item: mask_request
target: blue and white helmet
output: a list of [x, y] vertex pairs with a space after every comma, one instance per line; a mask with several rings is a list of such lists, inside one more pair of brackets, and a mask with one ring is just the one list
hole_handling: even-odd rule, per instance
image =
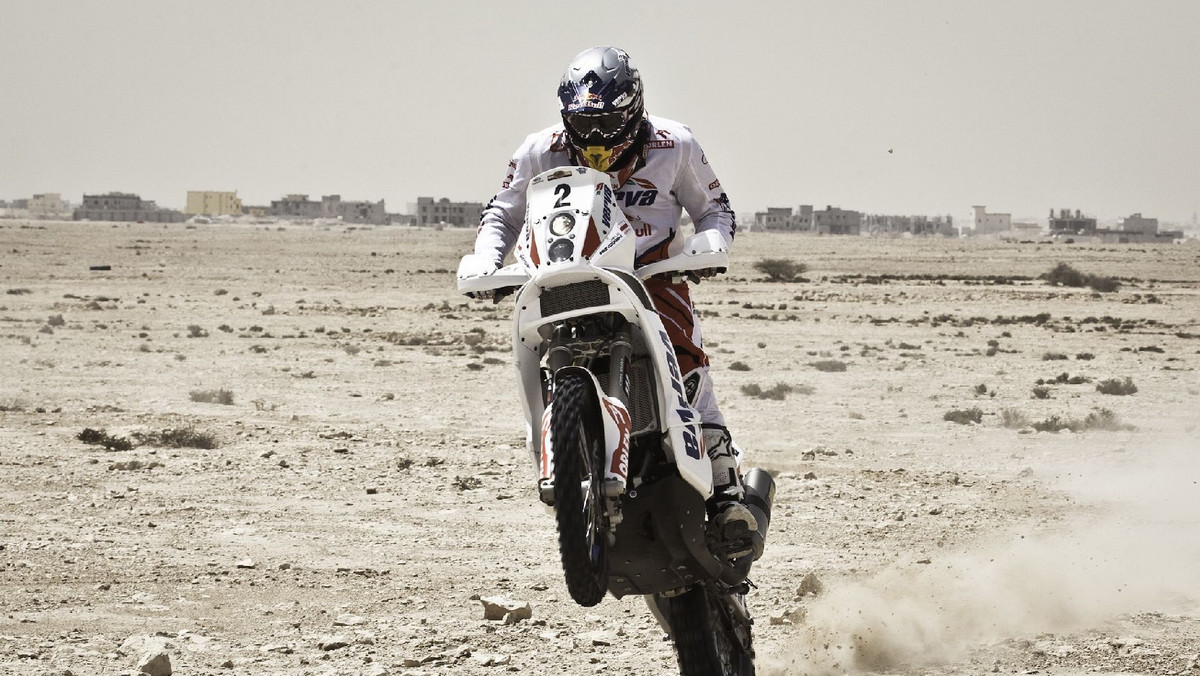
[[562, 116], [568, 141], [593, 168], [606, 171], [618, 164], [633, 146], [644, 116], [643, 89], [639, 72], [632, 64], [626, 51], [610, 46], [600, 46], [586, 50], [575, 57], [567, 68], [558, 88]]

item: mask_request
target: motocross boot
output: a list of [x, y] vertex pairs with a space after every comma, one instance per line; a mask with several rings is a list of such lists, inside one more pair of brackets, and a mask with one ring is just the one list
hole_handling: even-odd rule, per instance
[[731, 559], [751, 553], [750, 534], [758, 530], [757, 520], [743, 502], [744, 490], [737, 467], [731, 436], [725, 426], [707, 425], [703, 429], [703, 440], [712, 465], [714, 494], [707, 504], [721, 538], [734, 548], [727, 554]]

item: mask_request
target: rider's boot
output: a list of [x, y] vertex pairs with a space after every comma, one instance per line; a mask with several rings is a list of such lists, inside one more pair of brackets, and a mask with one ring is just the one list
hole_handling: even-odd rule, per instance
[[714, 494], [707, 505], [723, 539], [729, 542], [746, 541], [745, 551], [739, 549], [729, 553], [731, 558], [748, 554], [753, 549], [748, 545], [750, 534], [758, 530], [758, 524], [752, 512], [743, 504], [744, 492], [737, 466], [730, 434], [724, 426], [704, 425], [703, 432], [705, 447], [712, 465]]

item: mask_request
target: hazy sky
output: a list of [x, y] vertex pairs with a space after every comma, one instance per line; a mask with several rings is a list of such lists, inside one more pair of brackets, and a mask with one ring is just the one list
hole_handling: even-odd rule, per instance
[[485, 202], [499, 186], [510, 155], [526, 134], [557, 121], [556, 83], [572, 55], [597, 43], [623, 46], [643, 73], [648, 110], [691, 125], [744, 221], [767, 206], [834, 205], [875, 213], [950, 213], [962, 219], [974, 203], [1019, 217], [1045, 217], [1050, 208], [1072, 208], [1107, 220], [1137, 213], [1182, 222], [1200, 210], [1200, 1], [1100, 1], [752, 2], [367, 2], [0, 0], [0, 199], [56, 191], [76, 202], [84, 192], [130, 191], [181, 208], [188, 190], [236, 190], [247, 204], [264, 204], [287, 193], [340, 194], [346, 199], [386, 199], [390, 211], [403, 211], [420, 195]]

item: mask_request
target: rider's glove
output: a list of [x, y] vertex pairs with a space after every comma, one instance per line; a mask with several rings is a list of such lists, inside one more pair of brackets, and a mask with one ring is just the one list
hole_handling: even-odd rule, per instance
[[703, 279], [707, 279], [726, 272], [726, 268], [714, 267], [716, 268], [703, 268], [690, 271], [689, 278], [693, 283], [700, 283]]
[[495, 289], [487, 289], [489, 290], [484, 290], [466, 293], [467, 296], [477, 300], [490, 300], [494, 298], [495, 294]]

